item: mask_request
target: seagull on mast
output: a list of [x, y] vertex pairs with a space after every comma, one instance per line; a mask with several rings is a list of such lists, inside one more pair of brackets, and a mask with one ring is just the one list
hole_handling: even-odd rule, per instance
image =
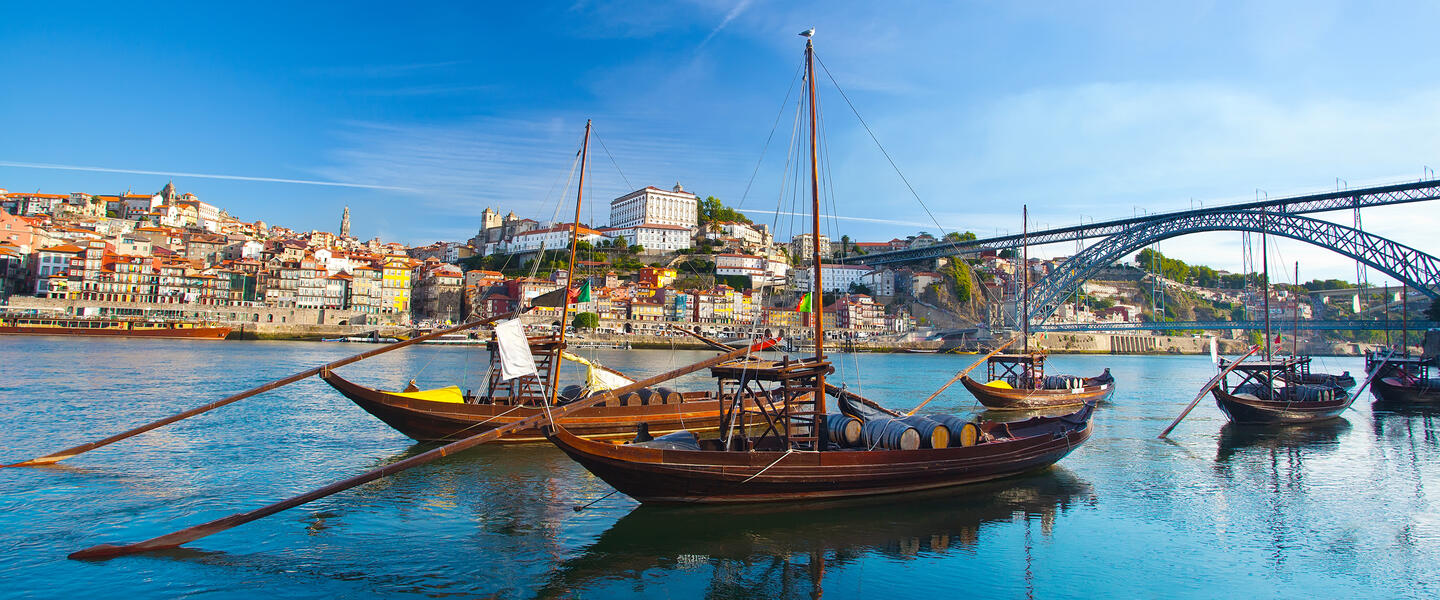
[[799, 33], [798, 35], [809, 38], [812, 38], [815, 32], [815, 30], [813, 27], [811, 28]]

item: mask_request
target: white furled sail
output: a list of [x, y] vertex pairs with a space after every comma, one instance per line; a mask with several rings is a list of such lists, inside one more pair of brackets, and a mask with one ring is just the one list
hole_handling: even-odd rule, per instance
[[500, 357], [502, 377], [506, 381], [527, 375], [538, 375], [527, 337], [524, 332], [523, 326], [519, 318], [500, 322], [495, 325], [496, 340]]

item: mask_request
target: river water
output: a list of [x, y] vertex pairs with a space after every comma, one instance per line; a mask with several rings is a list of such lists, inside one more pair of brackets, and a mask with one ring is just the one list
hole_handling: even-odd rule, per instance
[[[319, 380], [307, 380], [45, 468], [0, 469], [0, 597], [349, 598], [353, 597], [806, 598], [877, 598], [919, 593], [964, 597], [1383, 598], [1440, 596], [1440, 412], [1380, 410], [1364, 398], [1341, 420], [1318, 426], [1259, 431], [1232, 428], [1208, 398], [1165, 442], [1154, 438], [1213, 373], [1207, 357], [1055, 356], [1052, 371], [1091, 375], [1110, 367], [1120, 388], [1096, 415], [1094, 437], [1051, 470], [1032, 476], [940, 492], [782, 506], [643, 508], [590, 475], [551, 446], [483, 446], [194, 542], [186, 549], [93, 562], [68, 561], [65, 554], [100, 543], [134, 542], [272, 502], [426, 450], [352, 405]], [[290, 342], [206, 342], [0, 337], [0, 462], [13, 462], [92, 440], [372, 346]], [[977, 357], [948, 355], [841, 355], [833, 356], [846, 386], [899, 409], [912, 406]], [[452, 383], [477, 388], [487, 360], [482, 349], [426, 346], [398, 351], [340, 369], [348, 379], [395, 390], [412, 377], [425, 387]], [[628, 374], [655, 374], [714, 354], [702, 351], [585, 351]], [[973, 399], [956, 384], [925, 411], [975, 414]], [[1362, 371], [1358, 358], [1321, 358], [1315, 370]], [[693, 374], [677, 388], [706, 389], [709, 379]]]

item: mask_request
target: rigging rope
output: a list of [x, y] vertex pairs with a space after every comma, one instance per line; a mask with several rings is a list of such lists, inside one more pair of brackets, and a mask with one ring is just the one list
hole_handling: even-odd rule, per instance
[[816, 53], [815, 58], [847, 104], [900, 178], [940, 231], [944, 235], [949, 234], [935, 217], [894, 161], [850, 100], [818, 55]]

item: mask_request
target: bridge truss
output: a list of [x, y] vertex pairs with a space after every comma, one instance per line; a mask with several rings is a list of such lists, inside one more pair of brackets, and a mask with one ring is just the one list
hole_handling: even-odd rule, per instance
[[[1169, 321], [1165, 322], [1109, 322], [1087, 323], [1055, 323], [1032, 325], [1031, 330], [1039, 332], [1135, 332], [1201, 330], [1261, 330], [1265, 327], [1263, 321]], [[1399, 331], [1407, 328], [1412, 331], [1421, 331], [1432, 328], [1440, 327], [1440, 322], [1411, 320], [1407, 323], [1399, 320], [1389, 321], [1357, 320], [1311, 320], [1299, 322], [1298, 330], [1378, 331], [1383, 330]], [[1292, 321], [1278, 320], [1271, 323], [1271, 330], [1279, 332], [1291, 332], [1297, 330]]]
[[1142, 216], [1031, 232], [1027, 236], [1018, 234], [958, 242], [942, 242], [919, 248], [872, 254], [851, 259], [847, 262], [871, 265], [906, 263], [991, 250], [1018, 248], [1027, 241], [1031, 246], [1107, 237], [1127, 231], [1138, 225], [1211, 214], [1232, 213], [1239, 211], [1265, 212], [1271, 215], [1295, 215], [1373, 207], [1440, 199], [1440, 180], [1428, 180], [1419, 182], [1323, 193]]
[[1440, 296], [1440, 259], [1405, 245], [1349, 227], [1292, 213], [1279, 214], [1255, 210], [1207, 211], [1178, 213], [1166, 218], [1156, 218], [1134, 223], [1069, 258], [1033, 288], [1028, 317], [1031, 323], [1040, 323], [1049, 318], [1073, 290], [1100, 270], [1155, 242], [1182, 235], [1214, 231], [1240, 231], [1263, 232], [1302, 241], [1326, 248], [1359, 261], [1425, 293], [1433, 300]]

